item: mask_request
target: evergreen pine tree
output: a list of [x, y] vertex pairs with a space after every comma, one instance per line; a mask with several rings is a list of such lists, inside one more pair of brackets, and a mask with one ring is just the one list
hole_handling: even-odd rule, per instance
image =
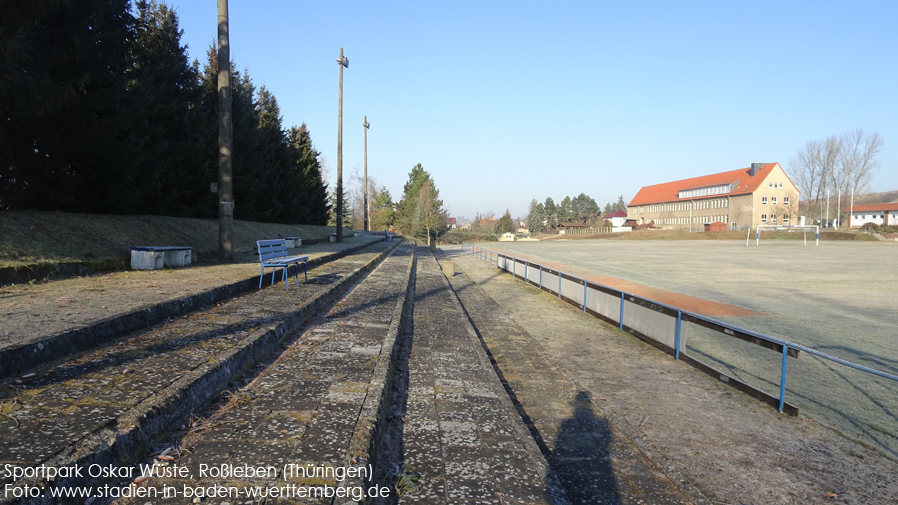
[[330, 207], [327, 186], [323, 181], [322, 171], [319, 157], [320, 153], [313, 146], [306, 124], [304, 122], [300, 127], [292, 126], [288, 132], [288, 141], [293, 150], [293, 159], [294, 169], [298, 172], [302, 182], [301, 190], [297, 197], [300, 204], [298, 222], [305, 224], [324, 225], [328, 223]]
[[572, 212], [572, 202], [570, 197], [566, 196], [558, 206], [556, 210], [559, 223], [564, 223], [569, 222], [573, 219]]
[[374, 215], [372, 220], [378, 229], [383, 230], [393, 226], [395, 218], [395, 213], [394, 204], [390, 193], [386, 187], [382, 186], [375, 196], [373, 201]]
[[134, 37], [134, 23], [129, 0], [82, 0], [74, 3], [46, 0], [4, 0], [0, 20], [0, 104], [5, 114], [0, 126], [0, 207], [79, 211], [112, 211], [129, 196], [121, 178], [134, 156], [134, 146], [129, 145], [124, 134], [133, 112], [127, 105], [127, 84], [131, 67], [131, 49]]
[[130, 200], [120, 211], [186, 216], [196, 216], [198, 199], [208, 195], [208, 183], [195, 168], [197, 146], [194, 142], [191, 112], [201, 97], [198, 78], [194, 68], [188, 62], [185, 46], [180, 45], [181, 33], [175, 12], [164, 4], [143, 0], [136, 3], [137, 13], [136, 43], [133, 51], [134, 65], [129, 93], [129, 104], [135, 112], [128, 141], [140, 150], [128, 179]]
[[430, 238], [445, 226], [440, 226], [446, 217], [446, 212], [442, 207], [442, 202], [439, 198], [439, 191], [435, 186], [431, 177], [419, 162], [409, 173], [409, 180], [405, 183], [403, 196], [397, 207], [397, 221], [404, 234], [415, 236], [427, 237], [429, 243]]
[[614, 206], [614, 210], [626, 211], [627, 205], [625, 201], [623, 196], [621, 195], [618, 200], [615, 204]]
[[496, 232], [499, 234], [508, 233], [513, 233], [515, 228], [514, 223], [510, 214], [510, 211], [507, 209], [505, 214], [500, 218], [498, 223]]
[[544, 206], [545, 217], [547, 221], [545, 226], [550, 229], [554, 229], [558, 226], [559, 222], [556, 205], [555, 206], [554, 202], [551, 197], [547, 197]]
[[529, 206], [529, 212], [525, 222], [531, 235], [539, 234], [543, 230], [545, 217], [545, 211], [544, 206], [535, 199], [533, 199]]

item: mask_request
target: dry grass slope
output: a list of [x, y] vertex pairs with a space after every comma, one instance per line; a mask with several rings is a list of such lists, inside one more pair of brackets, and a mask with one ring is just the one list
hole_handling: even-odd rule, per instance
[[[88, 275], [106, 271], [127, 270], [130, 266], [130, 250], [132, 246], [189, 246], [193, 248], [193, 263], [216, 263], [218, 255], [218, 222], [213, 219], [195, 219], [158, 216], [123, 216], [21, 211], [0, 211], [0, 285], [13, 284]], [[234, 221], [234, 235], [235, 259], [252, 260], [256, 240], [296, 236], [302, 237], [305, 244], [323, 241], [334, 231], [333, 227]], [[345, 228], [344, 235], [352, 236], [351, 230]]]

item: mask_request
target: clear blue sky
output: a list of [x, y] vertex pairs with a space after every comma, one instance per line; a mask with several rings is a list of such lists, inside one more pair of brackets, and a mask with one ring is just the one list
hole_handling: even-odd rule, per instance
[[[410, 169], [419, 162], [431, 173], [452, 216], [474, 217], [475, 212], [510, 210], [513, 216], [525, 216], [530, 200], [589, 194], [601, 205], [622, 195], [628, 202], [642, 186], [745, 167], [754, 162], [779, 162], [789, 171], [788, 162], [806, 142], [859, 128], [885, 136], [882, 165], [869, 190], [898, 190], [898, 5], [897, 1], [719, 2], [546, 2], [512, 1], [319, 2], [229, 0], [232, 56], [239, 68], [247, 68], [257, 87], [266, 86], [278, 98], [286, 127], [305, 122], [334, 179], [336, 172], [338, 57], [341, 45], [351, 64], [344, 72], [344, 177], [363, 164], [363, 116], [368, 116], [368, 172], [398, 200]], [[216, 0], [168, 0], [177, 11], [191, 57], [205, 62], [205, 52], [216, 35]]]

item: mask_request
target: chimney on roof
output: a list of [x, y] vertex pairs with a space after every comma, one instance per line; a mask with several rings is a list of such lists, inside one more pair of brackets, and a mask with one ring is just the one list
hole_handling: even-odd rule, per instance
[[766, 163], [752, 163], [750, 168], [749, 175], [753, 177]]

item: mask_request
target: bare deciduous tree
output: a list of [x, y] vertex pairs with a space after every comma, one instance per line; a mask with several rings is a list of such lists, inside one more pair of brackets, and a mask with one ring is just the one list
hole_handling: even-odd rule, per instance
[[[360, 174], [360, 166], [357, 164], [353, 166], [348, 185], [351, 189], [350, 191], [345, 191], [344, 198], [350, 202], [350, 207], [357, 211], [352, 214], [352, 227], [355, 231], [364, 229], [364, 192], [365, 180]], [[369, 214], [373, 213], [372, 212], [371, 206], [378, 193], [376, 179], [372, 176], [368, 176], [368, 196]], [[369, 215], [369, 223], [372, 222]]]
[[825, 199], [829, 190], [829, 197], [835, 196], [840, 191], [847, 196], [852, 190], [858, 194], [869, 184], [875, 171], [879, 166], [878, 155], [884, 142], [882, 136], [875, 132], [867, 137], [861, 128], [838, 136], [834, 135], [822, 141], [808, 141], [790, 162], [790, 168], [796, 179], [798, 187], [802, 190], [813, 212], [819, 212], [821, 207], [820, 199]]
[[421, 188], [420, 192], [417, 199], [415, 211], [415, 221], [426, 230], [427, 244], [430, 245], [432, 236], [436, 230], [445, 230], [448, 213], [442, 206], [442, 200], [439, 200], [439, 192], [434, 186], [433, 181], [428, 179]]
[[832, 136], [822, 141], [808, 141], [805, 145], [790, 162], [790, 169], [796, 177], [799, 187], [808, 200], [812, 200], [817, 204], [821, 198], [824, 198], [829, 187], [840, 158], [842, 142], [837, 136]]
[[864, 135], [863, 130], [859, 128], [844, 135], [842, 141], [843, 145], [840, 162], [844, 179], [846, 193], [852, 191], [856, 194], [862, 192], [869, 183], [875, 170], [879, 167], [879, 162], [876, 158], [884, 142], [883, 138], [877, 131], [869, 136]]

